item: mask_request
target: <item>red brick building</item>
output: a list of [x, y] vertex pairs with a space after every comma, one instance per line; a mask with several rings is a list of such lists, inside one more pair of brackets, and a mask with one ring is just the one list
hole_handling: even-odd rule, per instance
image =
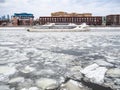
[[120, 14], [115, 14], [117, 15], [110, 15], [106, 16], [106, 25], [120, 25]]
[[85, 23], [89, 25], [102, 25], [102, 16], [98, 16], [84, 17], [53, 17], [49, 16], [51, 17], [40, 17], [39, 20], [39, 24], [42, 25], [48, 23], [73, 23], [78, 24]]
[[77, 13], [69, 13], [61, 11], [59, 12], [55, 12], [51, 13], [51, 16], [47, 17], [48, 16], [44, 17], [39, 17], [39, 24], [42, 25], [48, 23], [73, 23], [78, 24], [85, 23], [89, 25], [102, 25], [102, 20], [103, 22], [102, 17], [103, 16], [92, 16], [92, 14], [90, 13], [81, 13], [83, 14]]

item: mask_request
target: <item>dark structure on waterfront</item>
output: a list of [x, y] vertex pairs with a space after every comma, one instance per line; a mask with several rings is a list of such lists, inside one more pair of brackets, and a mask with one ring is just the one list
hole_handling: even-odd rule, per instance
[[33, 25], [33, 21], [34, 17], [33, 14], [25, 13], [15, 13], [12, 19], [12, 23], [14, 26], [23, 25]]
[[77, 13], [70, 13], [59, 11], [61, 12], [57, 12], [51, 13], [51, 16], [49, 16], [39, 17], [39, 24], [42, 25], [48, 23], [64, 23], [62, 24], [69, 23], [73, 23], [77, 24], [86, 23], [86, 24], [95, 26], [100, 25], [104, 26], [108, 25], [112, 26], [113, 25], [115, 26], [120, 25], [120, 14], [115, 15], [101, 16], [92, 16], [92, 14], [90, 13], [81, 13], [83, 14]]
[[75, 13], [59, 12], [55, 12], [50, 14], [52, 15], [48, 17], [40, 17], [39, 20], [39, 24], [42, 25], [48, 23], [64, 23], [62, 24], [69, 23], [73, 23], [78, 24], [85, 23], [89, 25], [102, 25], [102, 16], [92, 16], [92, 14], [90, 13], [85, 13], [81, 14]]
[[102, 17], [100, 16], [93, 16], [91, 17], [40, 17], [39, 20], [40, 25], [42, 25], [48, 23], [73, 23], [78, 24], [85, 23], [89, 25], [102, 25]]
[[92, 13], [74, 13], [76, 12], [69, 13], [61, 11], [59, 12], [55, 12], [51, 13], [51, 16], [44, 16], [37, 18], [39, 19], [34, 20], [34, 15], [29, 13], [16, 13], [12, 16], [12, 20], [9, 16], [10, 15], [6, 15], [5, 17], [5, 15], [0, 17], [0, 26], [17, 26], [21, 25], [25, 26], [29, 25], [27, 26], [32, 25], [39, 25], [37, 24], [43, 25], [49, 23], [63, 24], [74, 23], [79, 25], [80, 24], [85, 23], [92, 26], [120, 26], [120, 14], [116, 14], [104, 16], [92, 16]]
[[106, 16], [106, 25], [114, 25], [112, 26], [116, 25], [120, 25], [120, 14], [115, 14], [117, 15], [110, 15]]

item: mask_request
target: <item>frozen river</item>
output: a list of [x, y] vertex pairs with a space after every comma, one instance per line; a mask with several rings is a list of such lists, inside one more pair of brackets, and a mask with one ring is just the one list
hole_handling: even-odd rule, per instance
[[[62, 88], [61, 83], [65, 82], [66, 77], [74, 80], [89, 79], [85, 82], [89, 81], [92, 83], [97, 83], [98, 85], [105, 86], [109, 87], [116, 90], [120, 90], [120, 35], [120, 30], [111, 30], [103, 30], [105, 29], [99, 30], [95, 30], [95, 29], [88, 32], [34, 32], [28, 32], [24, 30], [0, 30], [0, 90], [43, 90], [49, 86], [48, 82], [54, 83], [54, 86], [50, 86], [53, 87], [57, 86], [61, 87], [58, 90], [67, 90]], [[92, 65], [94, 66], [95, 64], [98, 65], [98, 70], [102, 70], [106, 72], [99, 76], [94, 76], [89, 77], [89, 74], [84, 73], [84, 69], [89, 66]], [[74, 89], [76, 90], [89, 90], [89, 88], [83, 89]], [[47, 90], [56, 90], [58, 89], [45, 89]], [[101, 78], [97, 81], [96, 79], [97, 77]], [[72, 89], [67, 89], [68, 90], [74, 90]], [[101, 77], [104, 74], [103, 78]], [[102, 74], [98, 72], [100, 74], [98, 75]]]

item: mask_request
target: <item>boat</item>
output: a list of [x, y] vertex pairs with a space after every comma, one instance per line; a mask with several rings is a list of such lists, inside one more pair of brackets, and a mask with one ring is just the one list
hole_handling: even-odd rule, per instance
[[75, 32], [88, 31], [90, 30], [89, 25], [85, 24], [87, 23], [82, 23], [81, 25], [77, 25], [73, 23], [71, 23], [67, 25], [63, 24], [65, 25], [59, 25], [58, 23], [58, 25], [54, 23], [50, 23], [50, 24], [41, 25], [30, 27], [32, 28], [27, 29], [27, 31], [32, 32]]

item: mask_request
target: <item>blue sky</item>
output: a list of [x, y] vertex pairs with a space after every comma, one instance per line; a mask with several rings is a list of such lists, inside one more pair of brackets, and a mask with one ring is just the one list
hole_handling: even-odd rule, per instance
[[73, 12], [82, 13], [91, 13], [96, 16], [103, 16], [111, 14], [120, 14], [120, 0], [0, 0], [0, 16], [9, 14], [12, 15], [15, 13], [19, 13], [24, 12], [33, 13], [36, 18], [38, 18], [40, 16], [50, 16], [51, 12], [62, 11], [69, 12], [69, 13]]

